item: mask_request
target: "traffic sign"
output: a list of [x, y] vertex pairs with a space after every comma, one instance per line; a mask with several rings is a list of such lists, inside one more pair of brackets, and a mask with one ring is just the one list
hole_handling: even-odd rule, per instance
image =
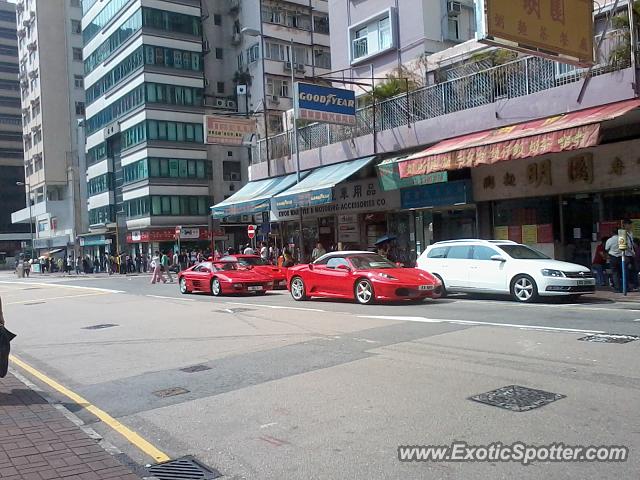
[[255, 229], [256, 229], [255, 225], [248, 225], [247, 228], [248, 239], [253, 239], [255, 236]]

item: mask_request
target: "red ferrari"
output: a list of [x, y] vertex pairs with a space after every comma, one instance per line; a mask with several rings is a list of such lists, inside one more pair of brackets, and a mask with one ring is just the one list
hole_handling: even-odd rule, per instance
[[271, 278], [274, 284], [274, 289], [286, 289], [287, 285], [286, 268], [278, 267], [270, 264], [264, 260], [258, 255], [250, 255], [238, 254], [223, 257], [220, 261], [226, 261], [237, 262], [242, 267], [253, 270]]
[[292, 267], [287, 270], [288, 287], [294, 300], [301, 301], [313, 297], [325, 297], [355, 299], [358, 303], [367, 305], [379, 301], [394, 301], [409, 300], [417, 303], [427, 298], [439, 298], [442, 293], [442, 282], [427, 272], [413, 268], [402, 268], [379, 255], [369, 252], [353, 251], [355, 252], [335, 252], [324, 255], [313, 263]]
[[178, 274], [179, 289], [182, 294], [186, 294], [194, 292], [203, 292], [218, 296], [223, 294], [252, 293], [263, 295], [269, 290], [273, 288], [273, 281], [268, 277], [256, 271], [240, 268], [237, 262], [227, 262], [217, 261], [215, 262], [204, 262], [183, 271]]

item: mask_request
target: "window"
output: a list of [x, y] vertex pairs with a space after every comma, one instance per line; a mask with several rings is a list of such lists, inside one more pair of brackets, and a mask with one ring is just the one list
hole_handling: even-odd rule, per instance
[[142, 25], [142, 11], [138, 10], [130, 17], [93, 52], [89, 56], [84, 63], [85, 74], [90, 73], [114, 51], [135, 33], [141, 29]]
[[241, 172], [241, 163], [237, 161], [223, 161], [223, 181], [241, 181], [242, 177]]
[[78, 35], [82, 33], [81, 22], [77, 20], [71, 20], [71, 30], [73, 34], [78, 34]]
[[453, 17], [449, 17], [448, 22], [448, 37], [450, 40], [454, 40], [456, 41], [460, 40], [459, 27], [459, 22], [458, 18]]
[[76, 115], [83, 116], [85, 113], [85, 103], [83, 102], [75, 102], [75, 107]]
[[248, 64], [252, 63], [256, 61], [260, 58], [260, 49], [259, 44], [256, 43], [247, 49], [247, 62]]
[[341, 257], [333, 257], [328, 260], [326, 265], [328, 269], [329, 268], [330, 268], [334, 269], [341, 265], [345, 265], [345, 266], [349, 267], [349, 263], [348, 262], [345, 258]]
[[314, 27], [314, 31], [318, 33], [329, 34], [329, 17], [325, 15], [320, 16], [313, 16]]
[[447, 251], [448, 247], [438, 247], [431, 249], [428, 254], [428, 258], [445, 258], [446, 256]]
[[278, 78], [268, 77], [267, 80], [267, 87], [266, 89], [267, 95], [274, 96], [279, 96], [288, 97], [290, 93], [289, 84], [290, 86], [289, 80], [286, 80]]
[[201, 21], [200, 17], [149, 8], [143, 8], [143, 26], [160, 30], [197, 36], [201, 36]]
[[471, 246], [450, 246], [447, 255], [447, 259], [469, 259], [471, 251]]
[[213, 17], [214, 21], [214, 25], [219, 26], [223, 25], [222, 24], [222, 16], [219, 14], [214, 14]]
[[79, 75], [74, 75], [74, 87], [79, 89], [83, 89], [84, 87], [84, 81], [83, 76]]
[[90, 179], [87, 183], [88, 191], [88, 196], [93, 196], [98, 194], [103, 193], [113, 188], [113, 173], [107, 173]]
[[225, 90], [225, 86], [224, 82], [217, 82], [217, 87], [216, 89], [218, 94], [224, 94]]
[[329, 50], [319, 49], [314, 49], [314, 63], [316, 67], [327, 69], [331, 69], [331, 55]]
[[221, 48], [217, 48], [216, 47], [215, 52], [216, 59], [223, 59], [223, 49]]
[[83, 49], [74, 47], [72, 50], [73, 58], [74, 61], [82, 61], [83, 57], [82, 54], [82, 50]]
[[472, 260], [491, 260], [491, 257], [495, 255], [499, 255], [499, 253], [491, 248], [486, 246], [476, 245], [473, 247]]
[[115, 218], [115, 208], [113, 205], [109, 205], [89, 210], [89, 224], [92, 225], [104, 224], [113, 222]]
[[395, 17], [393, 8], [389, 8], [372, 19], [362, 23], [354, 25], [349, 28], [349, 35], [351, 42], [351, 59], [352, 63], [362, 60], [366, 58], [389, 50], [395, 47]]

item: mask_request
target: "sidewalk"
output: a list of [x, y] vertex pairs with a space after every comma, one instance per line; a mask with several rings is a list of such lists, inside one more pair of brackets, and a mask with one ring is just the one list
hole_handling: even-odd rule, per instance
[[10, 374], [5, 378], [0, 380], [0, 479], [5, 480], [47, 480], [51, 479], [86, 480], [141, 480], [108, 453], [92, 438], [53, 406]]
[[620, 293], [614, 292], [612, 289], [603, 287], [598, 287], [596, 292], [593, 297], [589, 294], [588, 298], [596, 298], [610, 301], [625, 302], [640, 302], [640, 292], [628, 292], [626, 296]]

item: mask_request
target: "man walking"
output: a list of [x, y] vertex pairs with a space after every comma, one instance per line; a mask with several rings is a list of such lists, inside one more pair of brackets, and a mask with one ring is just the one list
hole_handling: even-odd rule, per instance
[[156, 250], [151, 262], [151, 268], [153, 273], [151, 281], [151, 284], [159, 283], [161, 281], [166, 284], [166, 280], [163, 275], [161, 267], [161, 259], [159, 251]]
[[162, 269], [167, 275], [169, 282], [172, 283], [174, 282], [172, 274], [170, 269], [171, 263], [167, 254], [168, 253], [164, 253], [161, 258], [161, 263]]

